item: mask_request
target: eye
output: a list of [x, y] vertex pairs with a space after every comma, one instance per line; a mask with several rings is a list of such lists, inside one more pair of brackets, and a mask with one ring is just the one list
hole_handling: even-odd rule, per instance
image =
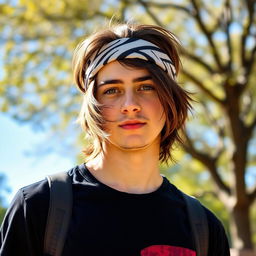
[[144, 91], [156, 90], [154, 89], [156, 88], [152, 85], [141, 85], [139, 89], [139, 90]]
[[107, 95], [118, 93], [119, 92], [118, 88], [110, 88], [106, 90], [105, 90], [103, 94], [109, 94]]

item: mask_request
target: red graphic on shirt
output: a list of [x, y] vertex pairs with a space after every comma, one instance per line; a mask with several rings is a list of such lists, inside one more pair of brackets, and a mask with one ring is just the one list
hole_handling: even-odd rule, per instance
[[173, 246], [165, 245], [152, 245], [154, 246], [150, 246], [141, 250], [141, 256], [196, 256], [196, 252], [192, 250], [185, 248]]

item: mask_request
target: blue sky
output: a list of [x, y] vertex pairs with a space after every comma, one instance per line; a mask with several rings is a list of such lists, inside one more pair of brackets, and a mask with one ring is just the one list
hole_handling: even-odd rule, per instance
[[16, 192], [20, 188], [33, 182], [43, 179], [46, 175], [60, 171], [64, 171], [74, 166], [76, 162], [73, 155], [67, 155], [63, 156], [54, 151], [46, 155], [38, 154], [33, 154], [38, 146], [46, 141], [48, 137], [44, 132], [35, 132], [28, 124], [24, 125], [19, 125], [19, 124], [2, 113], [0, 113], [0, 173], [5, 173], [7, 184], [11, 191], [5, 194], [6, 198], [6, 205], [7, 207]]

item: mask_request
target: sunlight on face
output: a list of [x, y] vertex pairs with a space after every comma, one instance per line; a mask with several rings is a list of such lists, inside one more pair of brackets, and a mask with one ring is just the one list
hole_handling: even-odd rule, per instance
[[156, 88], [158, 85], [154, 83], [149, 73], [146, 69], [141, 69], [128, 67], [121, 64], [117, 61], [115, 61], [108, 64], [101, 69], [97, 76], [97, 99], [103, 106], [102, 111], [102, 115], [106, 122], [103, 129], [108, 132], [109, 136], [107, 144], [125, 150], [135, 150], [145, 148], [151, 146], [160, 148], [160, 133], [165, 123], [166, 119], [163, 108], [159, 100]]

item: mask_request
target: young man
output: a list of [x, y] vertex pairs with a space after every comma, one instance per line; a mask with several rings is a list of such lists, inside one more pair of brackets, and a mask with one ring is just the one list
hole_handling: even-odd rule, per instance
[[[84, 100], [79, 118], [80, 122], [86, 133], [90, 142], [85, 151], [85, 163], [68, 171], [72, 180], [73, 200], [72, 214], [62, 255], [117, 256], [144, 256], [148, 255], [171, 256], [195, 256], [196, 252], [185, 203], [181, 192], [159, 173], [159, 161], [166, 162], [170, 159], [172, 146], [175, 141], [181, 141], [178, 132], [184, 125], [190, 105], [190, 96], [176, 82], [180, 64], [178, 52], [178, 42], [172, 33], [160, 27], [148, 25], [137, 25], [123, 24], [98, 32], [81, 43], [75, 51], [73, 62], [75, 82], [84, 94]], [[45, 228], [49, 205], [49, 184], [44, 180], [21, 189], [14, 199], [7, 213], [1, 229], [1, 255], [38, 256], [43, 254]], [[229, 256], [229, 248], [224, 230], [221, 224], [209, 210], [205, 209], [209, 227], [209, 256]]]

